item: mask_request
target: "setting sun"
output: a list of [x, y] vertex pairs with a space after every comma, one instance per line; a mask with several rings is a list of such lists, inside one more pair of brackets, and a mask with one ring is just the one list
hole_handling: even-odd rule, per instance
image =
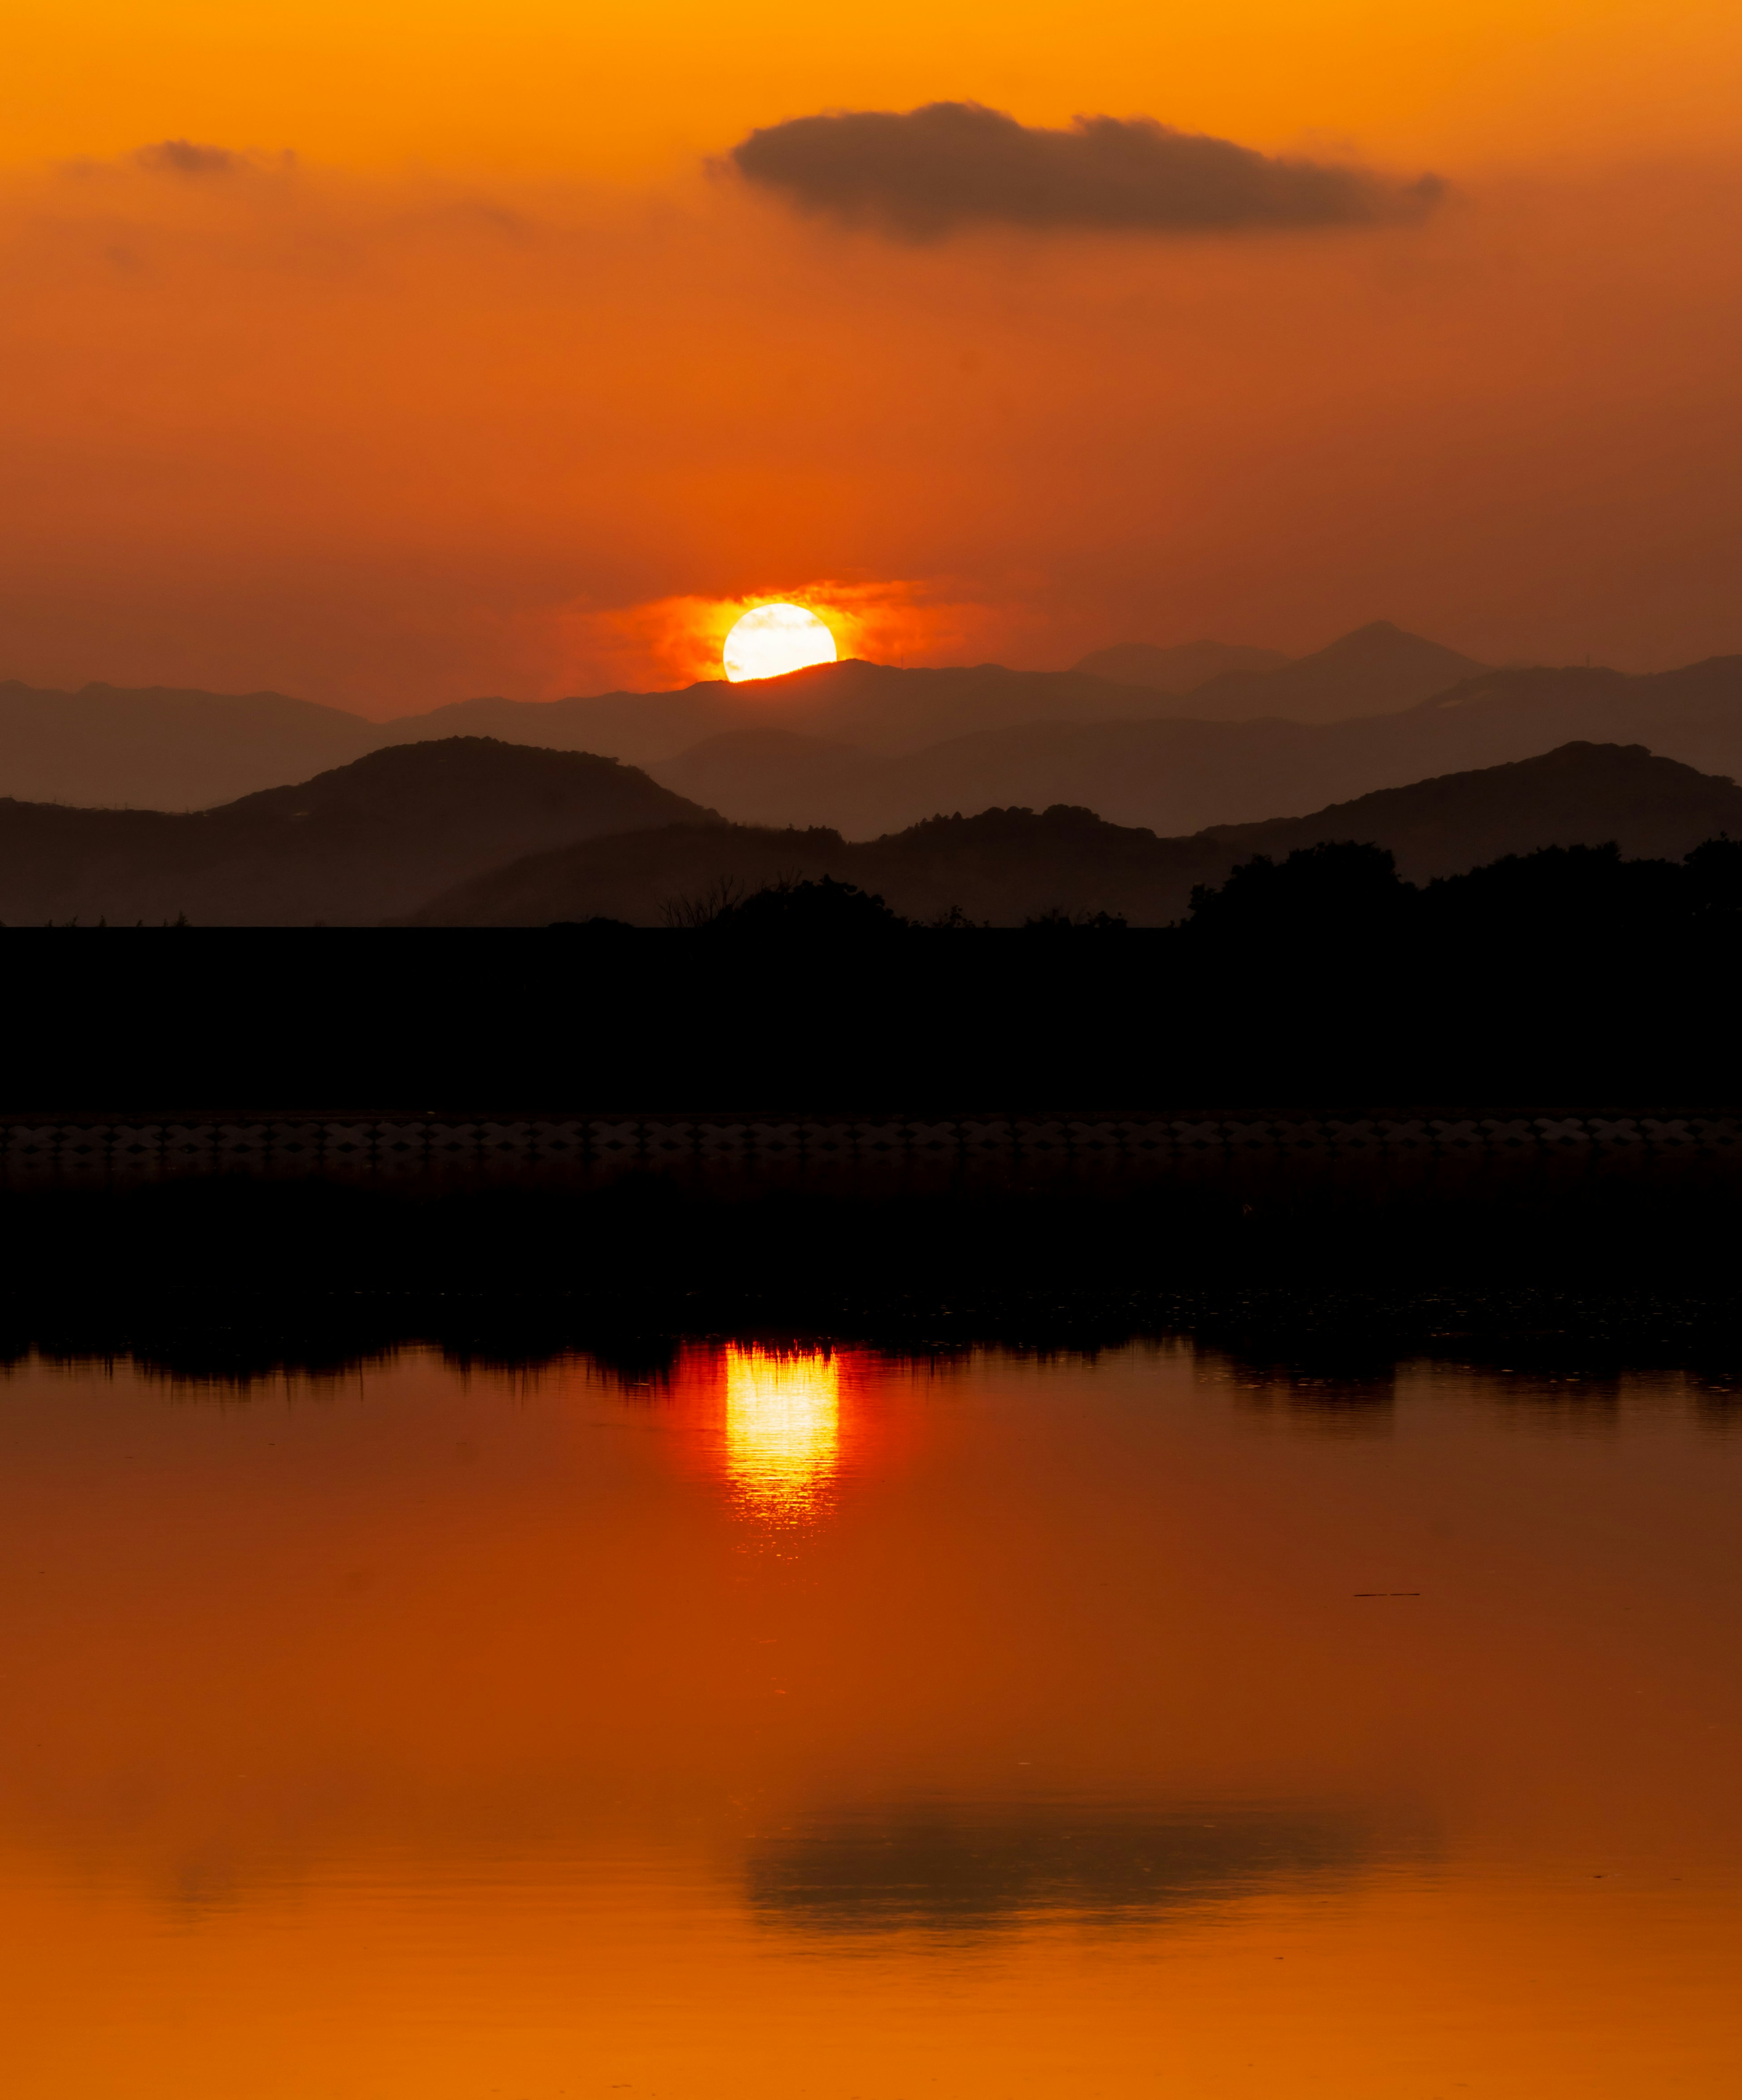
[[739, 620], [727, 636], [722, 653], [726, 678], [733, 683], [780, 676], [811, 665], [836, 661], [838, 654], [835, 638], [829, 627], [809, 609], [785, 602], [758, 606]]

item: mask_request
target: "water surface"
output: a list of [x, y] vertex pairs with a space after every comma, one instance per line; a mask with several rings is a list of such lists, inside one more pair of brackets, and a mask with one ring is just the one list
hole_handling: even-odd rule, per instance
[[1179, 1341], [1048, 1362], [986, 1352], [938, 1364], [744, 1343], [691, 1346], [669, 1371], [615, 1375], [580, 1357], [527, 1371], [467, 1372], [425, 1352], [337, 1376], [202, 1387], [115, 1367], [24, 1364], [0, 1388], [0, 1906], [6, 2090], [20, 2100], [528, 2100], [620, 2093], [680, 2100], [1325, 2095], [1330, 2100], [1722, 2095], [1741, 2084], [1742, 1405], [1726, 1390], [1665, 1373], [1607, 1383], [1422, 1363], [1354, 1379], [1277, 1379]]

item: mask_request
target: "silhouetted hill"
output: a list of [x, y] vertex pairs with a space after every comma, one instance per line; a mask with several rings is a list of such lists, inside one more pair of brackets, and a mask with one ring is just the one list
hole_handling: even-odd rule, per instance
[[212, 810], [191, 813], [89, 810], [0, 800], [0, 920], [13, 925], [68, 920], [155, 923], [179, 918], [207, 925], [370, 924], [408, 910], [435, 890], [524, 852], [529, 844], [549, 845], [648, 825], [707, 823], [710, 814], [611, 759], [535, 749], [474, 737], [387, 748], [296, 786], [265, 791]]
[[199, 808], [348, 761], [388, 739], [379, 726], [340, 710], [271, 692], [227, 695], [160, 687], [127, 690], [95, 683], [71, 693], [0, 682], [0, 792], [21, 800], [164, 810]]
[[831, 826], [859, 839], [900, 829], [936, 810], [1067, 801], [1166, 835], [1309, 813], [1330, 804], [1433, 776], [1534, 757], [1572, 739], [1636, 743], [1704, 770], [1742, 774], [1742, 656], [1652, 675], [1591, 669], [1492, 671], [1405, 712], [1322, 725], [1282, 721], [1204, 721], [1187, 718], [1036, 722], [953, 739], [893, 758], [831, 752], [825, 766], [808, 739], [793, 736], [765, 754], [750, 749], [728, 765], [692, 757], [652, 769], [656, 776], [740, 819]]
[[1214, 828], [1206, 834], [1238, 855], [1282, 855], [1328, 839], [1374, 840], [1393, 853], [1401, 876], [1417, 882], [1462, 872], [1484, 862], [1550, 847], [1613, 841], [1628, 858], [1680, 858], [1702, 840], [1726, 833], [1742, 839], [1742, 790], [1727, 777], [1706, 774], [1638, 747], [1576, 742], [1533, 759], [1430, 779], [1329, 807], [1308, 817]]
[[1292, 660], [1281, 651], [1204, 640], [1165, 646], [1139, 642], [1119, 644], [1090, 653], [1072, 667], [1078, 673], [1171, 695], [1183, 695], [1228, 673], [1259, 672], [1279, 668]]
[[410, 924], [524, 926], [603, 917], [646, 926], [682, 921], [690, 904], [731, 901], [772, 883], [830, 876], [882, 897], [904, 917], [924, 920], [959, 907], [972, 919], [1011, 924], [1083, 894], [1148, 906], [1151, 898], [1184, 898], [1204, 863], [1188, 850], [1171, 857], [1152, 834], [1108, 825], [1089, 812], [1059, 807], [1046, 811], [991, 810], [972, 818], [937, 818], [891, 838], [853, 845], [827, 828], [802, 832], [733, 825], [714, 832], [689, 826], [623, 839], [605, 839], [529, 858], [455, 888], [409, 917]]
[[1412, 880], [1459, 872], [1497, 855], [1615, 840], [1627, 854], [1678, 854], [1725, 831], [1742, 837], [1742, 788], [1634, 748], [1571, 745], [1540, 758], [1387, 791], [1303, 818], [1166, 838], [1069, 806], [992, 809], [973, 817], [941, 816], [875, 840], [852, 844], [832, 829], [685, 826], [622, 838], [602, 837], [518, 861], [456, 887], [411, 916], [417, 924], [526, 926], [602, 917], [648, 926], [670, 920], [684, 904], [739, 897], [773, 882], [828, 876], [880, 896], [903, 917], [924, 921], [958, 909], [972, 920], [1011, 925], [1051, 912], [1122, 916], [1135, 924], [1166, 924], [1184, 914], [1194, 885], [1215, 883], [1253, 853], [1285, 854], [1328, 840], [1370, 840], [1391, 851]]
[[1714, 658], [1657, 674], [1634, 677], [1603, 668], [1524, 668], [1487, 673], [1429, 699], [1407, 717], [1407, 723], [1440, 735], [1464, 738], [1472, 747], [1498, 735], [1579, 735], [1603, 741], [1643, 741], [1656, 751], [1707, 770], [1742, 773], [1742, 655]]
[[1487, 668], [1444, 646], [1405, 632], [1388, 621], [1377, 621], [1344, 636], [1319, 651], [1271, 669], [1230, 672], [1190, 692], [1189, 712], [1194, 719], [1222, 721], [1269, 718], [1321, 723], [1401, 711], [1480, 673]]

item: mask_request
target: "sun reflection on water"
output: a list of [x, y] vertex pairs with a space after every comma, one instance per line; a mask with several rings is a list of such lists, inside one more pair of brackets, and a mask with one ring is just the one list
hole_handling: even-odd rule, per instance
[[839, 1463], [840, 1365], [832, 1352], [783, 1352], [731, 1343], [725, 1352], [726, 1468], [731, 1484], [747, 1505], [761, 1515], [792, 1521], [818, 1512]]

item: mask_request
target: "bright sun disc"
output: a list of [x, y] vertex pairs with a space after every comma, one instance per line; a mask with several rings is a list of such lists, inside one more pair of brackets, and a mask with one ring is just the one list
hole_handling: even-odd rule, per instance
[[724, 644], [723, 660], [727, 679], [734, 682], [778, 677], [808, 666], [836, 661], [838, 654], [833, 634], [827, 624], [809, 609], [785, 602], [759, 606], [741, 617], [732, 628]]

